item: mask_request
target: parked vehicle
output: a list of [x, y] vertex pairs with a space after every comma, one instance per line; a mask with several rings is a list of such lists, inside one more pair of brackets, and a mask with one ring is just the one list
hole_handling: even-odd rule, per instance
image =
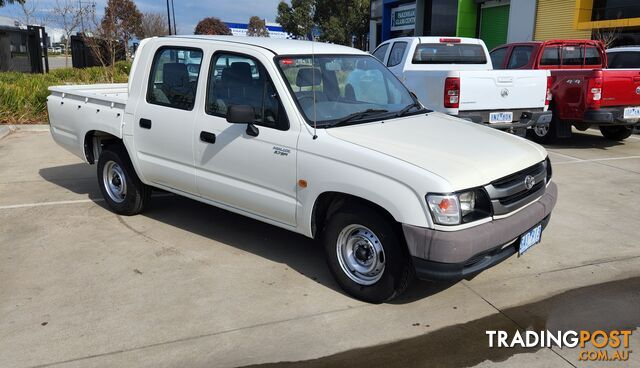
[[432, 37], [406, 37], [393, 39], [381, 44], [372, 54], [379, 59], [415, 93], [423, 104], [429, 108], [478, 123], [524, 136], [528, 127], [536, 126], [547, 127], [551, 120], [551, 112], [547, 111], [551, 95], [547, 92], [549, 71], [516, 71], [494, 70], [486, 46], [482, 40], [470, 38]]
[[300, 41], [216, 36], [172, 36], [142, 40], [127, 84], [73, 85], [51, 87], [47, 103], [52, 135], [57, 143], [97, 168], [97, 179], [106, 203], [115, 213], [132, 216], [145, 210], [152, 188], [159, 188], [247, 216], [322, 241], [330, 271], [343, 289], [358, 299], [379, 303], [401, 294], [416, 273], [419, 278], [453, 280], [471, 277], [516, 253], [522, 253], [539, 241], [556, 201], [557, 187], [551, 180], [551, 165], [545, 149], [535, 143], [423, 108], [400, 81], [376, 59], [361, 51], [341, 46]]
[[606, 69], [608, 59], [601, 41], [586, 40], [550, 40], [552, 41], [514, 43], [498, 47], [490, 52], [495, 68], [516, 69], [542, 69], [551, 71], [553, 101], [551, 105], [553, 120], [548, 128], [540, 127], [532, 130], [532, 137], [539, 142], [551, 142], [559, 138], [569, 138], [571, 134], [571, 125], [582, 131], [592, 127], [598, 127], [605, 138], [613, 140], [624, 140], [632, 134], [633, 126], [640, 122], [640, 70], [616, 69]]
[[640, 46], [627, 46], [623, 47], [619, 47], [608, 49], [606, 50], [608, 62], [606, 67], [613, 69], [619, 69], [621, 68], [626, 69], [633, 68], [637, 69], [640, 68]]

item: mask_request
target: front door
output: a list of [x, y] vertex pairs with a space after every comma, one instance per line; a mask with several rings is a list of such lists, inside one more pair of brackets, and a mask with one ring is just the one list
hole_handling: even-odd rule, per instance
[[165, 46], [158, 49], [155, 54], [149, 77], [146, 96], [137, 107], [134, 124], [134, 139], [139, 165], [146, 181], [161, 187], [167, 187], [187, 193], [196, 194], [193, 139], [196, 116], [195, 109], [203, 103], [196, 103], [197, 87], [203, 53], [198, 49]]
[[[230, 48], [214, 52], [209, 68], [205, 108], [200, 111], [196, 124], [195, 151], [196, 182], [200, 196], [245, 212], [291, 226], [295, 226], [296, 208], [296, 147], [299, 131], [299, 125], [290, 125], [280, 97], [286, 93], [286, 87], [274, 77], [277, 72], [267, 58], [258, 52]], [[250, 128], [248, 124], [231, 124], [225, 119], [231, 105], [243, 105], [252, 107], [255, 117]]]

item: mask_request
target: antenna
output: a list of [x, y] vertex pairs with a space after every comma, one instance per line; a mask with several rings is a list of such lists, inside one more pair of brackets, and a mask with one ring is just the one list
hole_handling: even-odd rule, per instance
[[314, 35], [312, 30], [311, 34], [312, 64], [312, 84], [313, 106], [313, 115], [314, 115], [313, 119], [314, 127], [313, 140], [317, 139], [318, 137], [316, 133], [317, 131], [317, 122], [316, 99], [316, 95], [315, 74], [316, 76], [315, 69], [315, 63], [314, 40]]

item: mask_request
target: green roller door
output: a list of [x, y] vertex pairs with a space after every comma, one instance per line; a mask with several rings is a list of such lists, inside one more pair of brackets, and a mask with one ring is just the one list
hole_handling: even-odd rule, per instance
[[506, 43], [507, 38], [509, 14], [509, 5], [502, 6], [498, 6], [483, 8], [481, 14], [481, 19], [480, 38], [485, 42], [488, 49], [490, 50], [495, 47]]

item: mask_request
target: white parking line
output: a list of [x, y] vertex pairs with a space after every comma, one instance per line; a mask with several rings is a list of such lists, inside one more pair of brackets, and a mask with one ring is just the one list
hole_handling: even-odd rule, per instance
[[591, 159], [576, 159], [573, 161], [568, 161], [555, 163], [554, 165], [570, 164], [575, 163], [591, 162], [608, 161], [619, 160], [632, 159], [636, 159], [640, 158], [640, 156], [627, 156], [625, 157], [601, 158]]
[[[65, 205], [70, 204], [89, 203], [102, 202], [105, 200], [102, 198], [97, 198], [95, 199], [82, 199], [78, 200], [56, 201], [47, 202], [31, 203], [22, 204], [8, 205], [0, 206], [0, 210], [23, 208], [42, 207], [46, 206]], [[162, 194], [153, 195], [152, 198], [166, 197], [173, 196], [175, 194], [167, 193], [160, 193]]]
[[549, 150], [547, 151], [551, 154], [557, 155], [564, 158], [570, 159], [576, 161], [580, 161], [581, 159], [568, 155], [560, 153], [553, 151]]

